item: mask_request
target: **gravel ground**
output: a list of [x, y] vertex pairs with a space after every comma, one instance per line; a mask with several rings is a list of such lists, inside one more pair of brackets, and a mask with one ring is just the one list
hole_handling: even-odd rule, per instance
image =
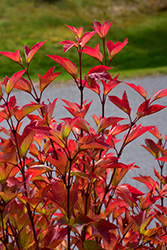
[[[131, 179], [131, 177], [136, 176], [140, 173], [140, 174], [145, 175], [149, 175], [153, 176], [153, 166], [159, 171], [158, 165], [153, 156], [148, 153], [141, 145], [144, 144], [144, 138], [155, 138], [149, 133], [147, 133], [143, 136], [142, 136], [135, 141], [129, 144], [125, 149], [122, 156], [121, 161], [125, 163], [129, 163], [136, 162], [136, 165], [140, 166], [140, 169], [136, 169], [129, 172], [127, 176], [123, 179], [125, 183], [130, 183], [141, 189], [143, 191], [147, 190], [144, 185], [137, 182]], [[45, 102], [48, 99], [53, 100], [57, 97], [59, 98], [56, 104], [55, 113], [54, 113], [56, 120], [65, 117], [70, 116], [67, 110], [63, 108], [63, 103], [60, 98], [70, 101], [79, 103], [79, 92], [74, 83], [67, 86], [59, 87], [60, 88], [51, 87], [45, 90], [44, 99]], [[147, 90], [148, 97], [152, 97], [152, 95], [160, 89], [167, 88], [167, 76], [163, 76], [151, 77], [149, 76], [147, 77], [131, 80], [127, 79], [124, 81], [128, 82], [143, 86]], [[126, 89], [130, 104], [133, 108], [132, 109], [132, 117], [135, 117], [136, 110], [139, 105], [143, 102], [143, 98], [136, 92], [132, 89], [126, 85], [122, 83], [115, 88], [109, 95], [116, 95], [121, 98], [124, 91]], [[156, 125], [160, 131], [163, 136], [167, 134], [167, 108], [158, 113], [142, 118], [139, 123], [141, 123], [144, 125]], [[86, 117], [87, 121], [94, 127], [94, 122], [92, 118], [92, 114], [96, 114], [98, 117], [101, 113], [101, 109], [98, 96], [93, 92], [85, 88], [84, 95], [84, 100], [93, 100], [89, 113]], [[119, 116], [127, 118], [126, 114], [113, 105], [109, 100], [106, 105], [105, 116]], [[13, 91], [17, 97], [18, 103], [22, 105], [29, 101], [29, 95], [23, 92], [17, 91]], [[167, 97], [158, 100], [157, 103], [164, 105], [167, 105]], [[164, 175], [167, 175], [167, 166], [165, 166]]]

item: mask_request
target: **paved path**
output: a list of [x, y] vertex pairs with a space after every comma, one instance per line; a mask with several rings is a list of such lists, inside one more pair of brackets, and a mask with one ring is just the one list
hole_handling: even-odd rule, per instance
[[[138, 175], [139, 173], [143, 175], [153, 175], [153, 165], [158, 171], [159, 168], [153, 156], [152, 156], [142, 147], [139, 145], [144, 144], [144, 140], [145, 136], [148, 138], [153, 138], [150, 133], [147, 133], [143, 136], [142, 136], [127, 146], [122, 157], [122, 162], [129, 163], [136, 162], [136, 164], [140, 166], [140, 169], [136, 169], [132, 171], [124, 178], [124, 182], [130, 183], [142, 188], [143, 192], [147, 190], [144, 185], [136, 183], [133, 179], [132, 181], [130, 177]], [[60, 98], [75, 102], [79, 102], [79, 92], [74, 83], [73, 85], [65, 86], [58, 88], [51, 87], [45, 90], [44, 101], [48, 99], [53, 100], [57, 97], [60, 97], [56, 104], [55, 113], [54, 113], [56, 120], [65, 117], [70, 116], [66, 109], [63, 108], [63, 103]], [[150, 97], [156, 92], [160, 89], [167, 88], [167, 76], [160, 76], [156, 77], [147, 77], [131, 80], [125, 80], [128, 82], [143, 86], [146, 90], [148, 94], [148, 97]], [[159, 129], [162, 135], [167, 135], [167, 108], [158, 113], [144, 118], [139, 121], [144, 125], [156, 125]], [[133, 117], [135, 117], [136, 110], [139, 105], [144, 99], [136, 92], [132, 89], [126, 85], [122, 83], [115, 88], [109, 95], [116, 95], [122, 97], [124, 90], [126, 90], [131, 105], [133, 105]], [[95, 113], [98, 117], [101, 113], [101, 109], [99, 103], [99, 99], [97, 95], [93, 92], [85, 88], [84, 99], [93, 100], [92, 105], [86, 118], [89, 123], [93, 126], [94, 123], [91, 115]], [[107, 105], [105, 112], [106, 116], [123, 116], [127, 119], [127, 116], [110, 102], [108, 100]], [[15, 93], [18, 98], [18, 103], [22, 106], [26, 101], [28, 102], [29, 95], [25, 93], [19, 91], [15, 91]], [[167, 97], [165, 97], [156, 102], [163, 105], [167, 105]], [[164, 175], [167, 175], [167, 163], [164, 170]]]

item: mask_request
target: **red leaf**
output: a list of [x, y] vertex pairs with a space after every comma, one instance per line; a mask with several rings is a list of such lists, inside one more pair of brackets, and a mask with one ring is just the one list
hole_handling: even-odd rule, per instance
[[8, 149], [8, 152], [0, 152], [0, 162], [9, 163], [14, 164], [12, 165], [17, 165], [18, 161], [17, 163], [16, 148], [16, 146], [12, 146], [12, 147]]
[[105, 118], [101, 118], [98, 124], [97, 131], [97, 132], [101, 132], [102, 131], [113, 124], [114, 124], [122, 120], [124, 120], [124, 118], [114, 117], [103, 117]]
[[121, 99], [116, 96], [109, 96], [109, 100], [113, 103], [119, 108], [130, 116], [131, 112], [131, 107], [130, 109], [129, 103], [126, 92], [125, 90], [122, 97], [122, 99]]
[[121, 82], [117, 80], [118, 76], [118, 74], [116, 77], [108, 82], [101, 80], [101, 81], [103, 85], [103, 91], [104, 95], [106, 95], [114, 88], [119, 84], [121, 83]]
[[50, 162], [54, 167], [55, 165], [56, 171], [59, 171], [57, 172], [61, 173], [61, 175], [65, 176], [67, 165], [67, 158], [64, 153], [63, 151], [63, 153], [59, 153], [59, 157], [58, 160], [55, 159], [49, 156], [46, 158], [46, 161]]
[[155, 126], [153, 126], [151, 130], [148, 131], [156, 137], [156, 138], [160, 140], [162, 137], [162, 136], [159, 131], [157, 127]]
[[96, 44], [95, 48], [94, 49], [88, 46], [84, 46], [86, 47], [82, 50], [81, 49], [82, 53], [84, 53], [91, 56], [92, 57], [96, 59], [101, 62], [102, 62], [102, 60], [103, 56], [101, 52], [99, 52], [99, 44]]
[[22, 77], [16, 82], [16, 83], [14, 87], [16, 89], [18, 89], [26, 92], [31, 93], [31, 88], [32, 90], [31, 83], [29, 81]]
[[100, 219], [100, 220], [92, 224], [93, 226], [97, 231], [104, 239], [109, 245], [110, 243], [110, 234], [109, 230], [113, 229], [117, 229], [117, 226], [112, 223], [109, 223], [111, 222], [104, 220], [106, 219]]
[[83, 82], [85, 87], [89, 88], [90, 89], [99, 95], [101, 93], [99, 84], [96, 82], [96, 80], [89, 78], [89, 76], [85, 79], [87, 80]]
[[125, 82], [125, 84], [126, 84], [132, 88], [136, 91], [145, 99], [147, 98], [147, 93], [143, 87], [139, 85], [137, 86], [134, 84]]
[[36, 104], [26, 104], [28, 105], [24, 105], [19, 111], [19, 109], [14, 113], [15, 117], [17, 120], [17, 121], [21, 121], [25, 116], [38, 109], [42, 107], [44, 105]]
[[56, 67], [53, 67], [51, 68], [46, 72], [44, 76], [37, 74], [39, 78], [40, 83], [39, 84], [39, 89], [41, 92], [54, 80], [57, 76], [61, 74], [62, 73], [53, 73], [53, 72], [55, 68]]
[[133, 127], [128, 135], [127, 139], [125, 134], [124, 139], [125, 140], [126, 137], [126, 141], [124, 141], [124, 146], [125, 145], [126, 145], [130, 142], [134, 140], [143, 134], [148, 131], [153, 127], [151, 126], [144, 126], [146, 127], [139, 125], [137, 127], [135, 123], [134, 127]]
[[143, 144], [142, 146], [148, 150], [154, 157], [158, 158], [160, 153], [160, 150], [156, 143], [152, 140], [150, 139], [145, 139], [145, 142], [147, 146], [146, 148]]
[[25, 72], [26, 70], [27, 69], [14, 73], [12, 77], [10, 78], [9, 79], [6, 84], [5, 89], [7, 94], [9, 94], [12, 90], [17, 82], [22, 76]]
[[162, 89], [158, 91], [153, 95], [153, 99], [154, 101], [165, 96], [167, 96], [167, 87], [166, 89]]
[[110, 80], [112, 79], [110, 74], [106, 71], [112, 68], [107, 66], [101, 65], [97, 65], [99, 66], [96, 66], [92, 68], [88, 71], [87, 76], [88, 77], [93, 80]]
[[85, 32], [87, 33], [83, 34], [82, 38], [79, 40], [81, 40], [80, 43], [81, 47], [83, 48], [85, 45], [96, 32]]
[[46, 41], [42, 41], [44, 42], [39, 42], [35, 44], [32, 48], [31, 50], [26, 44], [24, 48], [25, 52], [26, 62], [29, 64], [36, 53], [42, 46], [45, 42], [46, 44]]
[[16, 62], [21, 65], [22, 65], [22, 58], [21, 58], [19, 50], [16, 50], [16, 52], [0, 52], [0, 54], [5, 56]]
[[68, 25], [65, 25], [79, 38], [81, 38], [83, 31], [83, 27], [76, 28], [72, 26]]
[[30, 146], [33, 141], [35, 132], [34, 130], [28, 129], [29, 132], [25, 134], [27, 135], [25, 137], [23, 133], [22, 140], [22, 142], [19, 149], [20, 153], [21, 156], [24, 157], [25, 157]]
[[82, 109], [80, 109], [80, 105], [79, 105], [76, 103], [70, 102], [66, 100], [62, 99], [61, 100], [65, 102], [69, 107], [64, 107], [75, 117], [77, 117], [84, 118], [92, 102], [92, 100], [90, 103], [86, 104], [87, 101], [84, 101], [82, 107], [83, 105]]
[[78, 74], [78, 70], [75, 64], [71, 61], [66, 58], [63, 58], [57, 55], [46, 55], [49, 57], [57, 63], [62, 67], [75, 79], [77, 78]]
[[100, 37], [104, 39], [106, 36], [113, 22], [105, 21], [104, 21], [102, 25], [100, 22], [95, 21], [94, 23], [94, 27], [92, 27]]
[[77, 216], [74, 221], [73, 227], [81, 234], [82, 228], [86, 225], [94, 221], [87, 216], [82, 214], [80, 214], [78, 215]]
[[59, 43], [63, 45], [64, 45], [63, 48], [63, 53], [65, 53], [66, 52], [74, 46], [77, 47], [77, 44], [75, 42], [67, 40], [66, 40], [62, 42]]
[[139, 107], [136, 114], [137, 116], [137, 118], [141, 118], [141, 117], [155, 113], [167, 107], [167, 106], [164, 106], [156, 104], [149, 106], [150, 100], [151, 99], [148, 99], [142, 103]]
[[118, 134], [128, 129], [129, 127], [130, 129], [130, 124], [119, 125], [117, 124], [114, 126], [112, 126], [109, 132], [109, 136], [111, 134], [113, 136]]
[[113, 57], [123, 49], [128, 42], [128, 41], [127, 37], [124, 41], [125, 42], [116, 42], [115, 44], [110, 40], [108, 40], [106, 44], [107, 46], [109, 56], [109, 60], [112, 60]]

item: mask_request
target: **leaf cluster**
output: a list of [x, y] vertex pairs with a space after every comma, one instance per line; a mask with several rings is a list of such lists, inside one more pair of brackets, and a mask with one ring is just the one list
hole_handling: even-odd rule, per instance
[[[78, 56], [79, 66], [67, 58], [56, 55], [47, 55], [58, 64], [71, 76], [79, 91], [80, 103], [74, 103], [64, 99], [65, 107], [72, 116], [64, 118], [60, 121], [56, 121], [53, 116], [57, 98], [52, 102], [45, 103], [42, 99], [45, 90], [62, 72], [54, 72], [55, 67], [50, 68], [43, 76], [38, 74], [39, 80], [37, 89], [30, 77], [29, 66], [34, 56], [46, 41], [37, 43], [31, 48], [24, 46], [26, 66], [25, 66], [18, 50], [14, 52], [0, 52], [5, 57], [9, 58], [20, 66], [22, 70], [13, 74], [11, 78], [5, 77], [0, 86], [0, 96], [1, 100], [0, 113], [0, 120], [2, 124], [0, 131], [0, 249], [11, 250], [26, 249], [31, 250], [72, 249], [87, 250], [104, 249], [108, 250], [127, 249], [156, 249], [165, 250], [167, 245], [167, 210], [165, 206], [167, 191], [167, 176], [163, 174], [164, 165], [167, 160], [166, 137], [162, 137], [156, 126], [143, 126], [139, 121], [144, 117], [160, 111], [167, 107], [155, 103], [158, 99], [167, 96], [167, 89], [158, 90], [151, 99], [144, 88], [130, 83], [118, 81], [118, 75], [113, 78], [109, 72], [112, 68], [112, 59], [128, 44], [128, 39], [114, 44], [111, 40], [105, 41], [112, 23], [105, 20], [102, 24], [94, 21], [93, 31], [84, 33], [83, 27], [78, 28], [67, 26], [74, 34], [75, 41], [62, 41], [63, 53], [74, 47]], [[148, 131], [155, 136], [155, 141], [147, 138], [143, 146], [157, 160], [160, 171], [154, 169], [156, 180], [149, 176], [141, 175], [133, 178], [145, 184], [148, 189], [148, 193], [144, 193], [131, 185], [123, 182], [123, 178], [128, 172], [137, 167], [134, 163], [123, 164], [121, 157], [127, 145]], [[143, 100], [137, 109], [136, 116], [132, 117], [132, 110], [125, 90], [121, 98], [109, 93], [120, 84], [127, 85], [140, 95]], [[94, 92], [99, 96], [99, 106], [101, 110], [101, 116], [91, 115], [97, 127], [92, 127], [85, 118], [91, 106], [92, 101], [84, 100], [84, 91], [85, 87]], [[105, 117], [105, 108], [107, 99], [126, 114], [127, 118], [113, 116]], [[12, 93], [15, 88], [25, 92], [35, 100], [19, 107], [16, 98]], [[82, 57], [83, 53], [96, 59], [98, 64], [83, 75], [82, 69]], [[86, 45], [94, 35], [98, 35], [102, 43], [103, 52], [99, 51], [99, 43], [93, 48]], [[24, 124], [25, 118], [29, 121]], [[118, 140], [118, 135], [123, 137]]]

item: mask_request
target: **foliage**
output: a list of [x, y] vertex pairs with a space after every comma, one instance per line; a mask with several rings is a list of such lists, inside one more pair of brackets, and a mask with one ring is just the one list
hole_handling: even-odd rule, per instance
[[[25, 67], [19, 51], [13, 52], [0, 52], [0, 54], [12, 60], [20, 66], [22, 70], [13, 74], [11, 78], [5, 77], [1, 83], [0, 94], [1, 99], [0, 118], [1, 124], [0, 167], [0, 249], [8, 250], [13, 249], [45, 250], [58, 249], [77, 249], [82, 250], [107, 249], [156, 249], [165, 250], [167, 245], [167, 211], [165, 204], [167, 189], [167, 176], [163, 175], [164, 164], [167, 160], [167, 154], [166, 145], [167, 137], [162, 137], [156, 126], [144, 126], [138, 121], [145, 116], [151, 115], [162, 110], [167, 107], [155, 103], [158, 99], [167, 96], [167, 89], [162, 89], [155, 93], [152, 98], [148, 97], [144, 88], [130, 83], [120, 82], [117, 76], [113, 78], [110, 73], [113, 58], [128, 44], [127, 38], [122, 42], [113, 43], [111, 40], [105, 41], [112, 23], [107, 20], [102, 23], [94, 21], [93, 31], [84, 33], [82, 27], [78, 28], [67, 26], [75, 35], [76, 41], [67, 40], [62, 42], [64, 54], [72, 48], [76, 50], [79, 60], [79, 68], [68, 58], [57, 55], [48, 55], [48, 57], [56, 62], [71, 76], [79, 91], [80, 103], [73, 103], [63, 99], [65, 106], [72, 116], [63, 118], [62, 122], [54, 120], [53, 113], [57, 98], [53, 102], [43, 103], [42, 97], [46, 88], [59, 76], [60, 72], [54, 72], [54, 66], [43, 75], [38, 74], [39, 79], [38, 92], [34, 85], [29, 74], [29, 66], [38, 50], [44, 45], [46, 41], [36, 43], [32, 48], [25, 46]], [[121, 160], [125, 147], [147, 131], [155, 136], [155, 141], [147, 137], [143, 146], [157, 159], [160, 171], [154, 170], [155, 178], [148, 176], [141, 175], [133, 178], [143, 183], [149, 188], [149, 193], [143, 193], [132, 185], [123, 183], [124, 176], [132, 169], [137, 167], [134, 163], [124, 164]], [[127, 84], [143, 98], [143, 102], [139, 105], [135, 119], [131, 114], [132, 108], [129, 103], [128, 96], [126, 90], [121, 97], [111, 95], [112, 90], [119, 84]], [[91, 105], [83, 96], [85, 87], [94, 92], [99, 96], [101, 116], [92, 115], [96, 125], [96, 130], [86, 121], [85, 117]], [[105, 117], [105, 107], [107, 98], [127, 115], [127, 122], [121, 117]], [[35, 100], [19, 108], [16, 98], [12, 93], [15, 88], [26, 92]], [[82, 68], [83, 54], [93, 57], [97, 61], [96, 65], [83, 75]], [[99, 51], [99, 43], [93, 48], [87, 45], [89, 41], [96, 33], [102, 41], [103, 52]], [[121, 141], [116, 136], [123, 133]], [[29, 118], [29, 122], [24, 123], [25, 118]], [[116, 143], [121, 142], [121, 147]]]
[[[19, 50], [24, 61], [24, 53], [23, 46], [27, 43], [30, 47], [38, 41], [49, 40], [44, 47], [39, 51], [37, 56], [30, 65], [31, 77], [34, 81], [38, 81], [36, 69], [38, 69], [38, 74], [44, 75], [48, 68], [52, 68], [52, 61], [46, 59], [46, 54], [53, 54], [62, 55], [62, 48], [58, 43], [64, 40], [73, 40], [72, 35], [69, 29], [66, 29], [64, 24], [68, 24], [72, 26], [79, 26], [83, 25], [87, 31], [90, 31], [90, 24], [95, 20], [103, 21], [104, 20], [114, 20], [114, 24], [108, 34], [114, 43], [117, 41], [123, 41], [126, 36], [129, 40], [129, 46], [113, 59], [114, 66], [113, 71], [115, 75], [121, 72], [121, 79], [141, 76], [151, 74], [167, 74], [167, 58], [165, 53], [167, 34], [166, 30], [167, 24], [167, 1], [157, 0], [114, 0], [116, 1], [107, 0], [103, 1], [99, 0], [59, 0], [55, 1], [29, 0], [1, 0], [0, 25], [1, 38], [0, 43], [0, 51], [12, 51]], [[18, 64], [11, 64], [8, 59], [0, 57], [0, 66], [1, 64], [0, 77], [1, 81], [5, 75], [12, 76], [13, 72], [19, 71]], [[84, 71], [87, 72], [91, 66], [95, 65], [95, 61], [90, 56], [88, 61], [86, 57], [82, 64]], [[69, 74], [61, 74], [58, 80], [64, 83], [70, 80]], [[78, 64], [77, 56], [72, 49], [68, 54], [70, 59]], [[98, 43], [98, 39], [95, 35], [88, 45], [94, 47]], [[56, 64], [56, 71], [61, 71], [61, 67]], [[101, 44], [99, 44], [100, 48], [101, 51]]]

